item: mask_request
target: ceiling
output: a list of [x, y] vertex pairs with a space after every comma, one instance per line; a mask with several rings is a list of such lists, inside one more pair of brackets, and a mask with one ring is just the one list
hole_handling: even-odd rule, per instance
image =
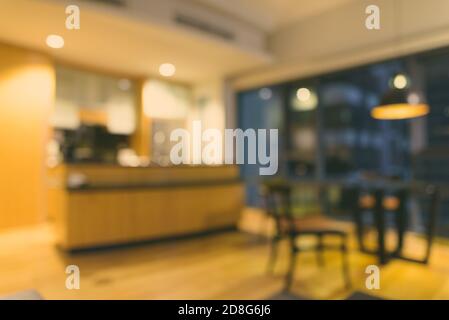
[[[87, 67], [133, 76], [145, 76], [158, 75], [159, 65], [166, 62], [174, 63], [177, 70], [173, 79], [180, 82], [195, 83], [242, 73], [262, 67], [272, 61], [270, 55], [265, 52], [254, 52], [224, 41], [219, 41], [184, 30], [152, 22], [147, 19], [134, 19], [126, 15], [92, 6], [83, 7], [81, 15], [81, 30], [72, 31], [65, 29], [65, 6], [69, 2], [44, 0], [0, 0], [0, 41], [13, 44], [45, 52], [58, 60]], [[189, 0], [194, 4], [213, 11], [225, 17], [231, 17], [266, 33], [275, 31], [291, 23], [320, 13], [353, 0], [223, 0]], [[65, 38], [65, 47], [57, 50], [48, 48], [44, 42], [48, 34], [59, 34]], [[161, 0], [160, 4], [165, 4], [167, 0]], [[184, 5], [188, 0], [183, 0]]]
[[273, 32], [297, 21], [311, 17], [340, 6], [355, 0], [194, 0], [200, 3], [218, 9], [242, 20], [249, 22], [267, 32]]
[[[177, 68], [174, 80], [182, 82], [194, 83], [243, 71], [267, 63], [267, 59], [229, 44], [211, 40], [200, 36], [192, 36], [186, 31], [182, 31], [115, 14], [105, 10], [81, 9], [81, 29], [73, 31], [65, 29], [65, 4], [57, 1], [27, 0], [0, 0], [0, 41], [17, 45], [45, 52], [57, 59], [73, 64], [107, 70], [113, 72], [139, 76], [158, 75], [159, 65], [166, 62], [173, 63]], [[59, 34], [65, 38], [65, 46], [61, 49], [51, 49], [44, 44], [48, 34]]]

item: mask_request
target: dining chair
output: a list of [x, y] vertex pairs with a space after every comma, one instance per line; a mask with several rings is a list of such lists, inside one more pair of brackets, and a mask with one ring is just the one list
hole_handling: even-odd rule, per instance
[[359, 249], [359, 251], [366, 253], [376, 253], [372, 250], [369, 250], [365, 243], [365, 236], [369, 227], [366, 222], [367, 217], [373, 218], [370, 220], [375, 221], [375, 213], [379, 202], [380, 194], [376, 190], [355, 186], [353, 187], [347, 188], [347, 192], [352, 195], [352, 206], [353, 220], [355, 223], [355, 233]]
[[[274, 267], [278, 254], [279, 241], [283, 239], [288, 239], [290, 247], [290, 260], [289, 267], [286, 278], [286, 289], [290, 290], [293, 280], [298, 254], [307, 251], [315, 251], [317, 255], [317, 262], [319, 266], [324, 266], [323, 250], [337, 250], [341, 252], [342, 256], [342, 270], [345, 284], [348, 289], [351, 285], [348, 261], [348, 234], [346, 230], [346, 225], [330, 219], [321, 214], [309, 218], [305, 217], [295, 217], [292, 211], [292, 189], [289, 185], [283, 184], [274, 184], [264, 183], [264, 193], [266, 201], [266, 207], [268, 215], [271, 216], [275, 224], [275, 233], [272, 238], [268, 266], [270, 272]], [[315, 245], [306, 247], [299, 245], [298, 239], [303, 236], [311, 236], [316, 238]], [[340, 239], [338, 244], [325, 244], [324, 239], [330, 236], [334, 236]]]

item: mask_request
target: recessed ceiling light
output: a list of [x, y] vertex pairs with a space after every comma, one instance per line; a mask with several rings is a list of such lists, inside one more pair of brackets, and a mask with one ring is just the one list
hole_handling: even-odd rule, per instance
[[159, 72], [162, 76], [166, 77], [170, 77], [174, 75], [176, 71], [176, 67], [173, 64], [169, 63], [164, 63], [159, 66]]
[[58, 35], [48, 35], [46, 39], [46, 44], [50, 47], [55, 49], [59, 49], [63, 47], [64, 47], [64, 38]]

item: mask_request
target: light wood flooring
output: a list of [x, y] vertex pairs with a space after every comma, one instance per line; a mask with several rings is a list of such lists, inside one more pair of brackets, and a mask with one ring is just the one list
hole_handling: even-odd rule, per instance
[[[0, 296], [28, 289], [35, 289], [46, 299], [266, 299], [282, 290], [288, 255], [286, 242], [282, 248], [279, 261], [273, 274], [266, 273], [268, 242], [264, 238], [237, 231], [184, 240], [158, 243], [125, 248], [68, 255], [61, 252], [55, 248], [50, 224], [31, 227], [0, 233]], [[437, 242], [430, 265], [423, 265], [400, 261], [394, 261], [381, 268], [381, 289], [370, 293], [387, 298], [398, 299], [449, 299], [449, 245]], [[367, 265], [376, 263], [375, 257], [359, 253], [353, 243], [350, 258], [351, 275], [354, 288], [348, 291], [343, 288], [340, 266], [341, 261], [338, 253], [325, 253], [326, 267], [318, 267], [313, 253], [304, 253], [299, 257], [295, 283], [292, 291], [297, 294], [317, 299], [343, 299], [354, 290], [369, 291], [364, 289], [366, 276], [365, 269]], [[65, 288], [65, 267], [71, 264], [79, 265], [81, 273], [81, 290], [69, 290]], [[406, 244], [411, 254], [419, 255], [423, 243], [419, 237], [408, 235]]]

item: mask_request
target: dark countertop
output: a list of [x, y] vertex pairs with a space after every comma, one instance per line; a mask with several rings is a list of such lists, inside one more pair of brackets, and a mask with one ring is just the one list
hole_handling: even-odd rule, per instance
[[126, 190], [147, 189], [158, 188], [156, 189], [165, 188], [190, 188], [210, 186], [210, 187], [217, 186], [235, 184], [239, 184], [243, 181], [239, 178], [225, 178], [227, 179], [220, 178], [222, 179], [210, 180], [193, 180], [160, 182], [138, 183], [129, 183], [90, 184], [86, 184], [78, 186], [67, 186], [67, 190], [70, 192], [109, 191], [121, 191]]
[[124, 166], [117, 163], [111, 163], [85, 162], [83, 163], [62, 163], [61, 165], [69, 167], [104, 167], [113, 168], [140, 169], [160, 169], [183, 168], [215, 168], [230, 167], [237, 166], [234, 164], [230, 164], [208, 165], [202, 164], [194, 165], [186, 164], [174, 165], [162, 166], [155, 164], [151, 164], [147, 166], [135, 166], [137, 167], [129, 166]]

